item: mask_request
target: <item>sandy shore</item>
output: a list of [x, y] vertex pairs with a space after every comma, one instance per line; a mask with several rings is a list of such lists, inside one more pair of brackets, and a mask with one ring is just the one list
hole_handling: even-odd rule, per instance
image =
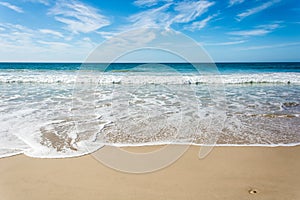
[[[105, 166], [89, 155], [78, 158], [62, 159], [40, 159], [30, 158], [23, 155], [0, 159], [0, 200], [33, 200], [37, 199], [52, 200], [103, 199], [107, 200], [114, 199], [153, 199], [157, 200], [162, 199], [196, 199], [247, 200], [251, 199], [260, 200], [282, 200], [286, 199], [291, 200], [300, 199], [300, 146], [297, 147], [278, 147], [274, 148], [258, 147], [216, 147], [206, 158], [199, 160], [198, 155], [199, 147], [190, 147], [186, 153], [176, 162], [168, 167], [153, 173], [139, 174], [129, 174], [116, 171]], [[150, 151], [152, 147], [132, 147], [129, 151]]]

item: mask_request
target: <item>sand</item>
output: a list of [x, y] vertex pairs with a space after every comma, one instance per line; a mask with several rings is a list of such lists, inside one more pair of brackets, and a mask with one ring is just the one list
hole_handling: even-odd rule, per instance
[[[209, 200], [213, 199], [224, 200], [269, 200], [296, 200], [300, 199], [300, 147], [215, 147], [211, 153], [203, 159], [198, 158], [199, 147], [193, 146], [178, 160], [170, 166], [152, 173], [136, 174], [122, 173], [107, 167], [99, 162], [90, 155], [75, 158], [61, 159], [46, 159], [30, 158], [23, 155], [0, 159], [0, 200], [33, 200], [37, 199], [52, 200], [102, 199], [109, 200], [121, 199], [130, 200], [141, 199], [145, 200], [150, 199], [168, 199], [172, 200], [181, 199], [200, 199]], [[153, 147], [135, 147], [126, 149], [132, 151], [151, 151]]]

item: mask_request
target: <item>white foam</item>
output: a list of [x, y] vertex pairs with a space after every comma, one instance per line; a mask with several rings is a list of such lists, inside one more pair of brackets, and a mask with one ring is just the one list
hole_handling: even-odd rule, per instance
[[125, 147], [133, 147], [152, 146], [171, 145], [179, 145], [196, 146], [221, 147], [289, 147], [298, 146], [300, 145], [300, 141], [299, 143], [290, 143], [286, 144], [282, 143], [276, 144], [217, 144], [219, 143], [213, 144], [201, 144], [190, 142], [187, 143], [183, 142], [151, 142], [153, 143], [148, 142], [150, 143], [131, 144], [116, 143], [112, 144], [108, 143], [105, 143], [104, 146]]
[[82, 150], [75, 153], [73, 152], [68, 152], [60, 153], [56, 151], [49, 151], [49, 149], [32, 149], [28, 151], [19, 150], [5, 149], [0, 149], [0, 158], [10, 157], [16, 155], [23, 154], [30, 157], [39, 158], [65, 158], [78, 157], [90, 154], [100, 149], [105, 146], [122, 147], [136, 147], [151, 146], [174, 145], [198, 146], [201, 147], [205, 146], [212, 147], [272, 147], [270, 148], [277, 147], [290, 147], [299, 146], [300, 144], [300, 143], [296, 143], [282, 144], [284, 143], [276, 144], [204, 144], [192, 143], [170, 142], [154, 142], [150, 143], [151, 142], [147, 143], [133, 144], [113, 143], [115, 144], [105, 143], [103, 144], [98, 146], [92, 150], [87, 150], [86, 147]]
[[[204, 117], [218, 112], [218, 107], [214, 108], [206, 88], [201, 87], [201, 83], [250, 84], [253, 83], [300, 84], [300, 76], [296, 73], [239, 74], [214, 76], [158, 75], [130, 74], [98, 73], [90, 74], [86, 72], [81, 76], [73, 72], [17, 72], [6, 72], [0, 71], [1, 95], [0, 102], [0, 157], [6, 157], [22, 153], [28, 156], [43, 158], [62, 158], [79, 156], [91, 153], [106, 145], [121, 147], [178, 144], [201, 146], [209, 145], [209, 135], [215, 132], [210, 130], [206, 131], [208, 126], [205, 120], [202, 126], [203, 142], [186, 142], [192, 138], [192, 127], [199, 127], [195, 115], [199, 106]], [[300, 137], [295, 127], [299, 127], [299, 107], [282, 108], [283, 102], [299, 102], [299, 86], [291, 87], [279, 85], [272, 87], [260, 87], [258, 91], [253, 87], [238, 87], [228, 87], [230, 95], [228, 106], [232, 107], [227, 114], [234, 115], [227, 123], [227, 131], [224, 138], [233, 138], [222, 143], [218, 143], [214, 146], [257, 146], [270, 147], [299, 145]], [[168, 137], [168, 131], [165, 138], [151, 137], [153, 131], [159, 132], [167, 124], [176, 127], [182, 124], [180, 131], [182, 138], [173, 142]], [[100, 87], [93, 91], [89, 86], [87, 91], [82, 92], [80, 86], [73, 91], [73, 84], [77, 82], [81, 83], [97, 83]], [[117, 140], [111, 142], [104, 140], [105, 133], [104, 129], [118, 123], [120, 124], [107, 136]], [[138, 133], [142, 130], [148, 133], [142, 136], [138, 134], [128, 139], [128, 130]], [[72, 123], [78, 123], [76, 133]], [[160, 119], [156, 118], [157, 110], [160, 111]], [[195, 84], [190, 92], [188, 84]], [[150, 123], [151, 127], [138, 126]], [[36, 84], [18, 84], [16, 83], [38, 83]], [[201, 99], [201, 104], [195, 98]], [[148, 118], [143, 117], [146, 112]], [[195, 97], [195, 92], [200, 94]], [[159, 88], [157, 84], [163, 84]]]
[[300, 84], [300, 75], [296, 73], [269, 73], [247, 74], [231, 74], [201, 75], [189, 74], [191, 75], [176, 73], [166, 75], [150, 73], [146, 75], [142, 73], [126, 73], [120, 74], [97, 72], [85, 72], [81, 73], [80, 71], [76, 72], [35, 72], [33, 73], [29, 71], [23, 72], [4, 72], [0, 71], [0, 83], [32, 83], [55, 84], [71, 84], [78, 83], [83, 84], [87, 83], [104, 84], [194, 84], [213, 83], [236, 84], [260, 84], [264, 83], [279, 84]]

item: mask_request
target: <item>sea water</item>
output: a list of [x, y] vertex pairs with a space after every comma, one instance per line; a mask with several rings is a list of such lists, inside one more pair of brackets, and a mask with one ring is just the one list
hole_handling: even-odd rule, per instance
[[[211, 74], [206, 74], [194, 68], [192, 64], [180, 63], [148, 64], [128, 63], [105, 64], [52, 63], [0, 63], [0, 157], [5, 157], [22, 153], [34, 157], [70, 157], [82, 155], [95, 151], [104, 145], [125, 146], [137, 146], [174, 143], [179, 144], [229, 146], [288, 146], [300, 144], [300, 135], [299, 131], [300, 123], [300, 63], [217, 63], [217, 73]], [[200, 64], [204, 68], [210, 65]]]

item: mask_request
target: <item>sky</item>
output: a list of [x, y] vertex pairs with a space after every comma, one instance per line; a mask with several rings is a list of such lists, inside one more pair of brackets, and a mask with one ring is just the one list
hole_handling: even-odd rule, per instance
[[[104, 42], [113, 38], [126, 31], [152, 27], [180, 32], [190, 38], [204, 49], [215, 62], [257, 62], [300, 61], [300, 0], [184, 0], [180, 1], [172, 0], [137, 0], [133, 1], [123, 0], [31, 0], [0, 0], [0, 62], [84, 62], [92, 51]], [[136, 40], [145, 38], [137, 36]], [[187, 47], [186, 52], [191, 51]]]

